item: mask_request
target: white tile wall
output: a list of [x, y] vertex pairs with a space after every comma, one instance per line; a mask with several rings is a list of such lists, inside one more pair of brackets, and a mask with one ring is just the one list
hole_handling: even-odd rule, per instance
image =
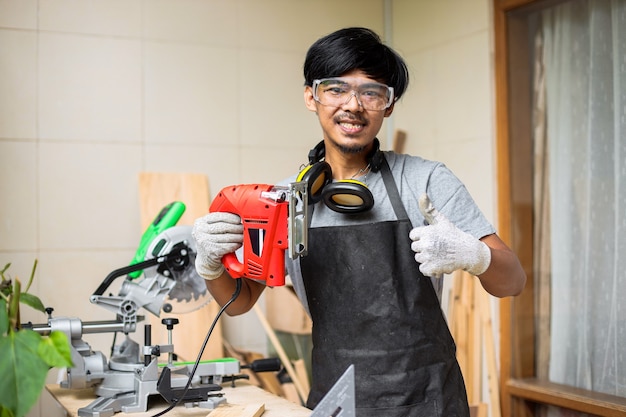
[[0, 93], [2, 97], [0, 101], [0, 137], [7, 138], [34, 139], [37, 135], [37, 50], [37, 34], [33, 31], [28, 31], [0, 28]]
[[459, 39], [477, 32], [485, 31], [490, 26], [489, 15], [489, 3], [484, 0], [457, 0], [435, 1], [393, 0], [393, 25], [394, 43], [405, 53], [412, 53], [419, 50], [439, 47], [448, 42], [454, 42]]
[[[0, 195], [2, 195], [2, 204], [0, 204], [0, 251], [33, 251], [37, 249], [38, 243], [38, 214], [36, 186], [37, 176], [37, 145], [32, 141], [7, 141], [0, 141]], [[12, 262], [9, 258], [4, 262], [4, 256], [0, 260], [0, 269], [7, 262]]]
[[[411, 83], [408, 93], [396, 107], [394, 114], [395, 127], [408, 132], [405, 148], [407, 152], [443, 162], [463, 181], [486, 216], [495, 224], [495, 184], [493, 114], [493, 67], [488, 4], [481, 0], [440, 2], [415, 2], [400, 0], [394, 2], [394, 44], [400, 51], [404, 51], [411, 70]], [[486, 187], [485, 177], [493, 180]]]
[[[209, 195], [213, 196], [226, 186], [243, 182], [240, 173], [241, 161], [242, 157], [239, 146], [235, 144], [214, 145], [210, 144], [201, 145], [173, 144], [171, 145], [157, 145], [146, 147], [145, 152], [145, 171], [156, 172], [175, 172], [206, 173], [209, 179]], [[222, 136], [221, 139], [229, 139]]]
[[144, 35], [146, 39], [197, 44], [200, 43], [218, 47], [235, 49], [240, 47], [241, 30], [240, 1], [206, 0], [152, 0], [143, 2]]
[[39, 204], [40, 240], [39, 245], [41, 249], [69, 250], [75, 251], [123, 248], [130, 242], [138, 242], [139, 201], [136, 197], [137, 187], [135, 180], [140, 170], [140, 147], [135, 145], [107, 144], [103, 143], [42, 142], [40, 146], [38, 206]]
[[42, 32], [39, 35], [38, 71], [39, 90], [38, 99], [38, 119], [41, 139], [86, 141], [137, 142], [141, 140], [142, 68], [141, 42], [139, 40]]
[[241, 119], [241, 146], [268, 148], [283, 147], [292, 148], [303, 143], [310, 143], [318, 137], [310, 134], [319, 135], [315, 115], [304, 108], [303, 92], [302, 59], [298, 54], [279, 51], [244, 50], [241, 57], [242, 66], [246, 68], [259, 68], [259, 74], [249, 73], [242, 76], [239, 106]]
[[180, 143], [214, 145], [238, 145], [240, 128], [239, 100], [240, 80], [237, 49], [198, 44], [149, 41], [144, 46], [144, 104], [145, 139], [148, 144]]
[[67, 33], [74, 33], [98, 35], [106, 35], [126, 37], [137, 37], [141, 35], [142, 13], [142, 0], [92, 0], [88, 1], [74, 0], [47, 0], [38, 2], [39, 30]]
[[0, 27], [7, 28], [33, 29], [37, 29], [37, 14], [38, 0], [0, 0]]
[[[266, 49], [297, 52], [303, 60], [307, 49], [314, 40], [341, 27], [354, 26], [367, 26], [382, 34], [383, 26], [383, 1], [379, 0], [345, 1], [338, 2], [334, 0], [304, 1], [267, 0], [260, 1], [253, 0], [240, 0], [241, 26], [241, 46], [245, 48], [258, 49]], [[274, 33], [281, 33], [285, 36], [275, 37]]]
[[[475, 164], [493, 166], [491, 151], [492, 123], [491, 119], [493, 90], [490, 78], [490, 51], [484, 46], [488, 44], [488, 35], [485, 30], [460, 38], [455, 43], [447, 43], [439, 47], [426, 49], [407, 56], [412, 68], [413, 83], [407, 96], [397, 107], [395, 113], [397, 127], [409, 130], [413, 135], [408, 138], [406, 146], [409, 152], [424, 155], [423, 146], [432, 150], [425, 156], [451, 164], [457, 159], [466, 157], [462, 152], [441, 153], [442, 147], [463, 142], [474, 141], [476, 146], [483, 149], [484, 155]], [[476, 174], [473, 168], [456, 174], [469, 181]], [[407, 117], [409, 113], [414, 114], [413, 118]], [[483, 175], [491, 175], [490, 170]], [[490, 204], [487, 199], [483, 204]]]

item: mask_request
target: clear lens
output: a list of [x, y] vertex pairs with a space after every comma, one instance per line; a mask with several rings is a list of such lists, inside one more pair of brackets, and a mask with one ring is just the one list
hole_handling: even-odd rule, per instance
[[355, 80], [340, 77], [317, 80], [313, 82], [313, 91], [315, 100], [321, 104], [327, 106], [339, 107], [347, 103], [355, 96], [359, 104], [366, 110], [383, 110], [389, 107], [393, 101], [393, 88], [381, 83], [371, 82], [358, 84]]

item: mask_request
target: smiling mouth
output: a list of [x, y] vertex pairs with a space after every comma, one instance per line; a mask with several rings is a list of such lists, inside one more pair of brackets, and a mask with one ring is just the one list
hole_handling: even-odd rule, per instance
[[363, 128], [364, 126], [364, 124], [359, 123], [343, 122], [339, 122], [339, 125], [345, 129], [348, 130], [358, 130]]

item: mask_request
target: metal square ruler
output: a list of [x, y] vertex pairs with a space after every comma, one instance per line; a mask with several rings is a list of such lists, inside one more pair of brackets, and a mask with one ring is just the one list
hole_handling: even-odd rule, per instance
[[355, 394], [355, 374], [354, 365], [350, 365], [341, 377], [337, 381], [330, 390], [317, 405], [312, 412], [311, 417], [356, 417]]

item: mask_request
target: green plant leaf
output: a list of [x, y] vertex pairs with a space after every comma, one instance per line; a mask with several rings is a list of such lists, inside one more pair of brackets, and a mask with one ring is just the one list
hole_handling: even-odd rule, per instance
[[45, 308], [39, 297], [29, 293], [22, 292], [20, 295], [20, 302], [29, 306], [37, 310], [45, 313]]
[[32, 407], [40, 395], [44, 387], [47, 374], [50, 367], [38, 354], [38, 350], [42, 337], [32, 330], [24, 329], [16, 332], [10, 330], [7, 335], [0, 337], [0, 376], [0, 404], [18, 417], [24, 416]]
[[0, 406], [0, 417], [14, 417], [14, 415], [11, 410], [6, 409], [6, 408], [1, 405]]
[[7, 311], [7, 304], [5, 300], [4, 299], [0, 299], [0, 336], [4, 335], [8, 332], [9, 324], [8, 316]]
[[35, 273], [37, 267], [38, 261], [39, 260], [35, 259], [31, 273], [29, 280], [26, 287], [25, 292], [28, 292], [32, 283], [34, 279]]
[[60, 368], [65, 367], [72, 367], [73, 365], [71, 358], [71, 353], [67, 337], [62, 331], [52, 331], [48, 337], [42, 338], [38, 350], [39, 356], [51, 367], [56, 367]]

